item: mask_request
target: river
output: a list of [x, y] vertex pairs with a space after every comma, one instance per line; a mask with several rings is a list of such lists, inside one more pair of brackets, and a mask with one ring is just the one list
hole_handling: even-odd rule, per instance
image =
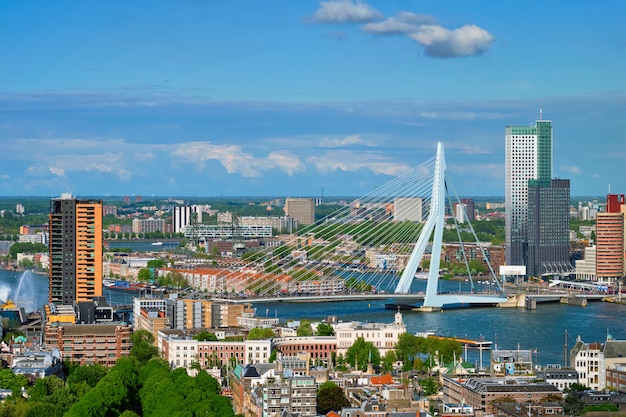
[[[604, 342], [610, 333], [614, 339], [626, 340], [626, 328], [623, 317], [626, 313], [626, 305], [596, 301], [590, 301], [586, 307], [574, 306], [557, 303], [539, 303], [536, 310], [527, 310], [523, 308], [488, 308], [452, 309], [437, 313], [424, 313], [409, 311], [402, 312], [408, 331], [412, 333], [434, 330], [439, 335], [492, 341], [499, 349], [536, 349], [536, 364], [562, 364], [566, 330], [568, 350], [572, 348], [578, 335], [586, 342]], [[385, 309], [385, 303], [395, 301], [391, 298], [386, 300], [314, 303], [286, 303], [282, 302], [255, 304], [258, 316], [276, 316], [283, 321], [290, 319], [301, 319], [318, 320], [332, 315], [343, 321], [382, 322], [393, 322], [395, 311]], [[47, 299], [47, 276], [25, 272], [15, 272], [0, 270], [0, 300], [12, 299], [29, 311], [42, 308]], [[133, 294], [118, 291], [104, 290], [110, 304], [131, 304]], [[470, 362], [477, 355], [469, 353]]]

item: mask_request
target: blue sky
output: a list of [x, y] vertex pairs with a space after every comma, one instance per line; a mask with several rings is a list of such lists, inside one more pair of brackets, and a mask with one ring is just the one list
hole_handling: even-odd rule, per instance
[[242, 196], [308, 196], [363, 195], [434, 155], [438, 140], [445, 144], [449, 175], [458, 193], [465, 196], [504, 196], [504, 126], [530, 124], [540, 116], [553, 121], [554, 139], [553, 176], [571, 179], [572, 195], [599, 195], [626, 192], [626, 1], [547, 1], [292, 1], [183, 0], [41, 1], [4, 0], [0, 2], [0, 195], [58, 195], [69, 190], [77, 195]]

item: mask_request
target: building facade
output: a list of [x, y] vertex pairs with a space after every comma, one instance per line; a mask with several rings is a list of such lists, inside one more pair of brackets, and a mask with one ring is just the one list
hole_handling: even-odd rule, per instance
[[130, 338], [133, 332], [133, 328], [126, 324], [61, 324], [56, 323], [45, 327], [45, 337], [44, 342], [47, 349], [57, 349], [61, 354], [61, 361], [67, 360], [82, 365], [89, 365], [98, 364], [108, 367], [112, 367], [118, 358], [129, 355], [132, 344]]
[[315, 223], [315, 209], [314, 200], [311, 198], [287, 198], [285, 201], [285, 214], [290, 217], [296, 220], [303, 225], [309, 225]]
[[400, 222], [404, 221], [423, 222], [423, 198], [416, 198], [398, 197], [394, 199], [394, 217], [393, 215], [394, 221]]
[[505, 222], [506, 244], [506, 264], [511, 265], [526, 265], [526, 247], [528, 208], [528, 180], [551, 180], [552, 172], [552, 125], [550, 120], [539, 120], [532, 126], [506, 126], [506, 140], [505, 151], [506, 155], [505, 170]]
[[624, 260], [625, 252], [625, 212], [617, 212], [606, 213], [598, 213], [596, 221], [596, 269], [598, 280], [606, 282], [615, 282], [624, 276], [625, 266]]
[[102, 223], [102, 200], [79, 200], [68, 194], [64, 194], [59, 198], [51, 199], [49, 219], [49, 252], [50, 256], [49, 275], [49, 302], [57, 304], [71, 304], [76, 301], [90, 301], [93, 297], [102, 295], [102, 248], [103, 244]]
[[566, 179], [555, 179], [551, 180], [529, 180], [528, 184], [527, 235], [526, 245], [527, 249], [526, 260], [527, 272], [528, 276], [539, 276], [549, 274], [566, 274], [571, 273], [569, 227], [570, 181]]

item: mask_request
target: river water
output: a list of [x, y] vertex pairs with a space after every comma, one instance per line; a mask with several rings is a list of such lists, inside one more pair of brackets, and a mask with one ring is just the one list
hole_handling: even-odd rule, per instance
[[[402, 310], [403, 318], [410, 333], [434, 330], [438, 335], [491, 341], [501, 349], [536, 349], [536, 364], [563, 364], [563, 354], [567, 330], [567, 347], [571, 350], [578, 335], [586, 342], [604, 342], [610, 333], [614, 339], [626, 340], [626, 326], [624, 320], [626, 305], [596, 301], [590, 301], [586, 307], [574, 306], [557, 303], [538, 303], [536, 311], [522, 308], [487, 308], [451, 309], [436, 313], [424, 313]], [[343, 321], [382, 322], [393, 323], [395, 311], [385, 309], [385, 303], [395, 302], [390, 294], [390, 299], [365, 301], [312, 303], [291, 303], [279, 302], [254, 304], [258, 316], [278, 317], [283, 322], [289, 319], [301, 319], [318, 320], [333, 316]], [[15, 272], [0, 270], [0, 300], [12, 299], [29, 311], [40, 310], [47, 300], [48, 276], [24, 272]], [[131, 304], [134, 293], [106, 290], [104, 294], [111, 304]], [[476, 353], [469, 352], [468, 361], [476, 362]], [[453, 287], [459, 284], [449, 283]]]

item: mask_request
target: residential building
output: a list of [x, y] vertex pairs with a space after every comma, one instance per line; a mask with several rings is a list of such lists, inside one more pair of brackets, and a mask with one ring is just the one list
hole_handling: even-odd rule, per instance
[[505, 169], [505, 223], [506, 245], [506, 265], [526, 265], [527, 228], [528, 214], [528, 180], [537, 180], [550, 181], [552, 176], [552, 125], [550, 120], [538, 120], [533, 126], [507, 126], [505, 134], [506, 141], [505, 152], [506, 156]]
[[597, 281], [596, 268], [596, 245], [590, 246], [584, 248], [584, 258], [580, 260], [576, 260], [575, 264], [576, 274], [576, 279], [586, 281]]
[[286, 377], [270, 380], [262, 386], [263, 410], [262, 417], [282, 417], [284, 412], [290, 413], [301, 416], [317, 416], [316, 407], [317, 403], [316, 394], [316, 385], [314, 377], [297, 377]]
[[485, 378], [479, 377], [465, 378], [457, 378], [446, 375], [443, 376], [443, 403], [460, 403], [470, 405], [475, 411], [481, 410], [487, 413], [495, 414], [494, 404], [493, 400], [503, 397], [511, 397], [514, 401], [519, 402], [540, 403], [544, 397], [554, 395], [560, 395], [561, 391], [551, 384], [544, 382], [534, 383], [527, 379], [513, 378]]
[[132, 326], [125, 324], [66, 324], [55, 323], [45, 326], [44, 335], [44, 344], [48, 350], [57, 349], [61, 354], [61, 361], [65, 360], [82, 365], [99, 364], [108, 367], [112, 367], [118, 358], [129, 355], [132, 344], [130, 338], [133, 332]]
[[62, 194], [60, 198], [51, 199], [49, 219], [49, 250], [50, 254], [49, 277], [49, 302], [57, 304], [71, 304], [77, 301], [90, 301], [93, 297], [102, 295], [102, 247], [103, 243], [102, 222], [102, 200], [79, 200], [68, 194]]
[[172, 220], [173, 230], [174, 233], [182, 233], [185, 231], [185, 227], [194, 224], [198, 224], [202, 223], [202, 213], [203, 207], [199, 205], [195, 205], [191, 206], [175, 206], [173, 209], [173, 216]]
[[396, 312], [394, 323], [372, 323], [350, 322], [342, 322], [332, 323], [337, 339], [337, 354], [345, 355], [347, 351], [354, 343], [358, 338], [362, 338], [367, 342], [372, 342], [374, 346], [378, 349], [382, 358], [388, 351], [394, 350], [400, 335], [406, 332], [406, 326], [403, 322], [401, 312]]
[[574, 368], [563, 368], [559, 365], [553, 365], [548, 367], [543, 368], [536, 373], [538, 380], [542, 380], [556, 387], [561, 391], [564, 391], [573, 385], [578, 383], [578, 374]]
[[303, 225], [309, 225], [315, 223], [315, 209], [314, 200], [311, 198], [287, 198], [285, 201], [285, 205], [284, 209], [286, 215], [296, 220]]
[[599, 281], [608, 282], [615, 282], [624, 276], [625, 268], [625, 212], [603, 213], [598, 213], [596, 221], [596, 272]]
[[570, 353], [570, 363], [577, 372], [579, 377], [579, 383], [594, 390], [599, 390], [604, 388], [604, 383], [600, 378], [601, 359], [602, 343], [584, 343], [579, 336], [575, 344]]
[[543, 180], [533, 180], [528, 181], [527, 194], [528, 198], [527, 213], [527, 237], [526, 241], [527, 249], [526, 257], [527, 275], [532, 276], [539, 276], [553, 274], [569, 274], [572, 270], [570, 259], [570, 250], [569, 227], [570, 181], [561, 179]]
[[161, 219], [147, 218], [149, 219], [132, 219], [132, 232], [135, 233], [165, 232], [165, 220]]
[[294, 336], [292, 337], [279, 337], [272, 340], [274, 349], [282, 355], [289, 356], [293, 356], [304, 352], [309, 355], [312, 363], [316, 363], [320, 362], [327, 365], [331, 363], [332, 357], [332, 353], [337, 351], [337, 337], [333, 336], [320, 336], [300, 337]]
[[406, 221], [419, 222], [419, 223], [423, 222], [423, 198], [398, 197], [394, 198], [393, 211], [393, 217], [394, 221], [399, 222]]

